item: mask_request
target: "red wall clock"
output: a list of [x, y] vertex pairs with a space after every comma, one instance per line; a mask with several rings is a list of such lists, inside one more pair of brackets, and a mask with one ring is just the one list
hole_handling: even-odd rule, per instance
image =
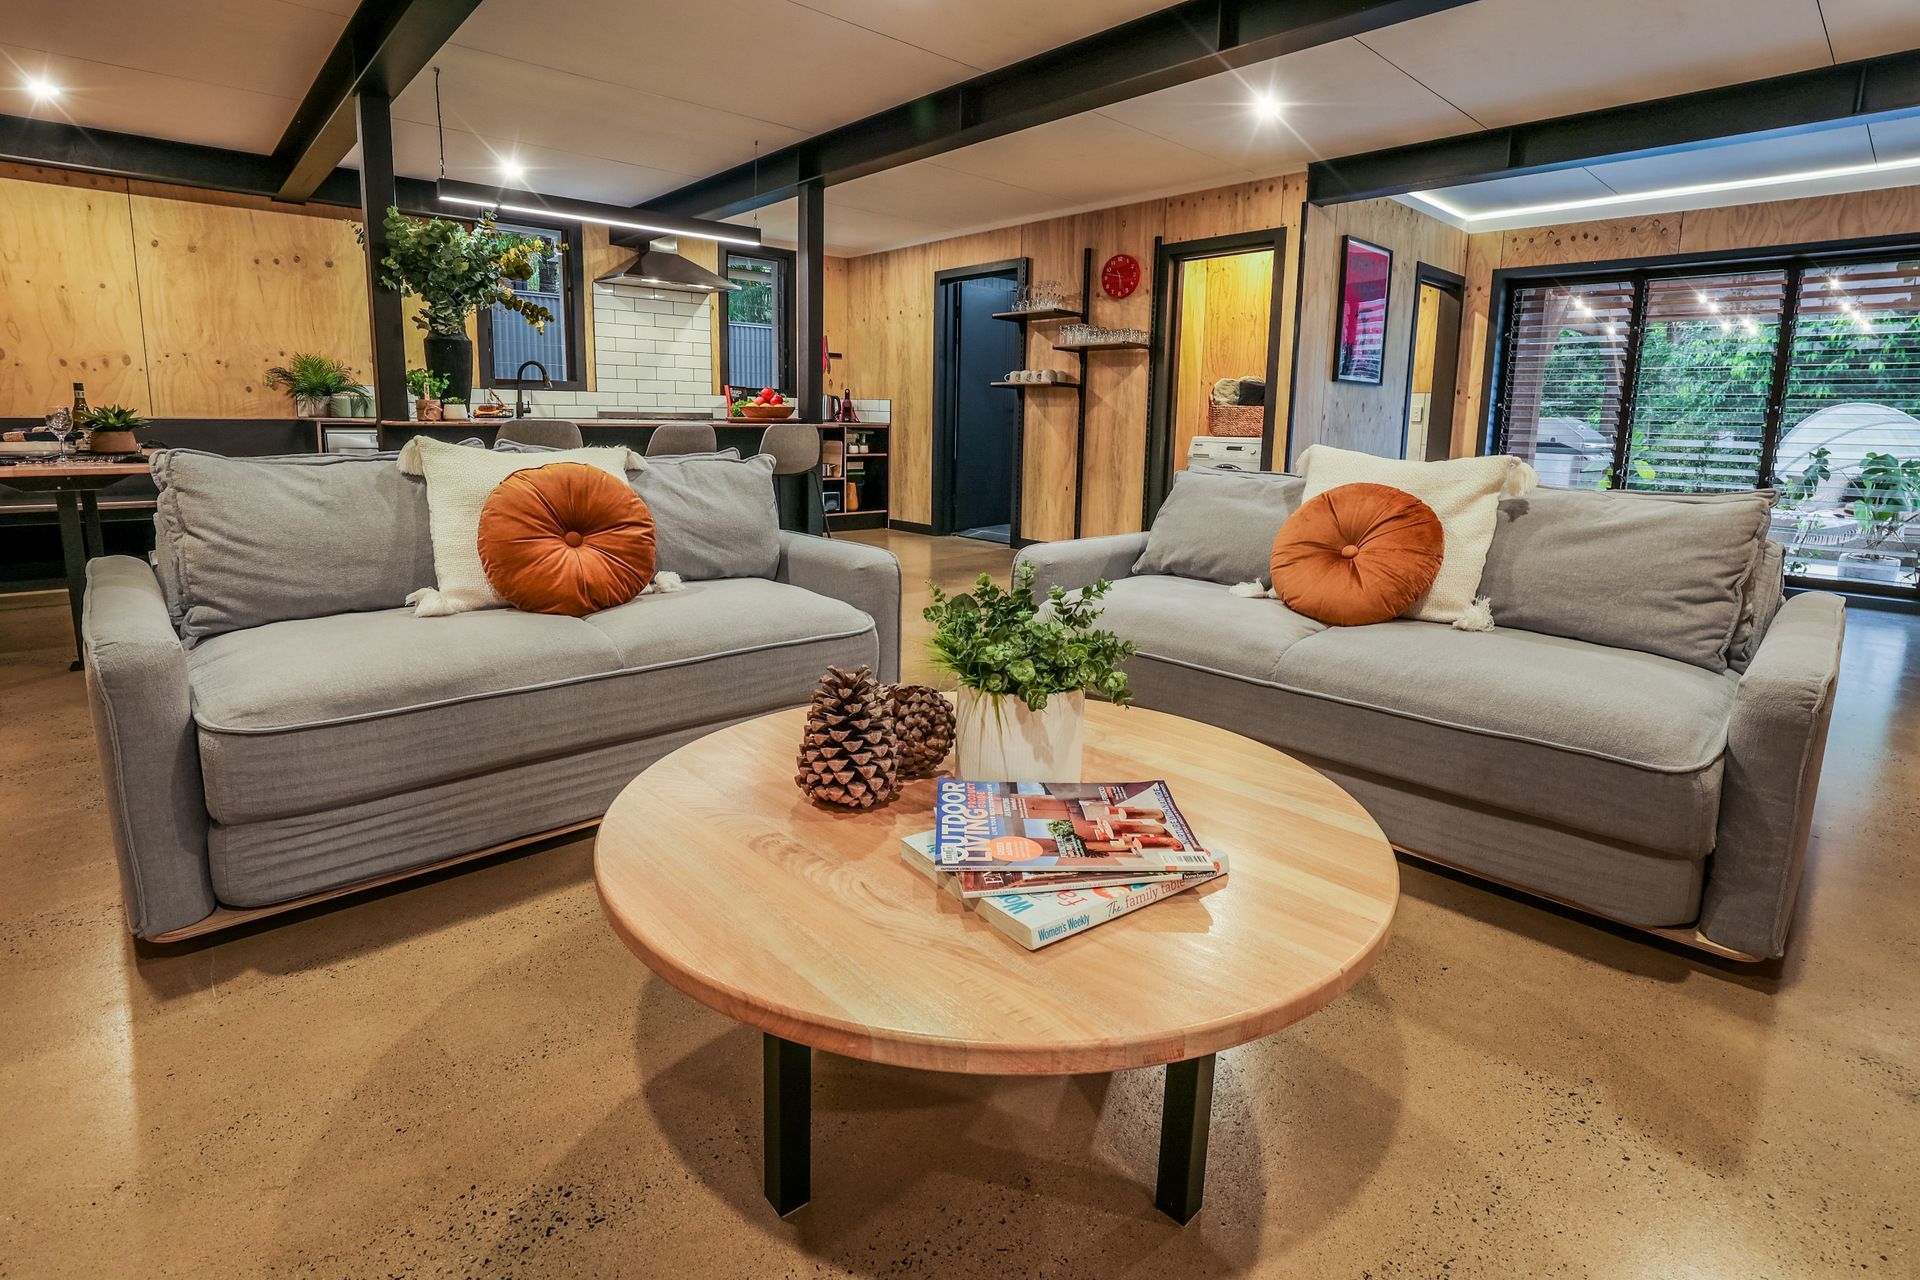
[[1104, 264], [1101, 274], [1102, 289], [1110, 298], [1123, 299], [1132, 294], [1139, 285], [1141, 273], [1139, 262], [1129, 254], [1122, 253], [1114, 255]]

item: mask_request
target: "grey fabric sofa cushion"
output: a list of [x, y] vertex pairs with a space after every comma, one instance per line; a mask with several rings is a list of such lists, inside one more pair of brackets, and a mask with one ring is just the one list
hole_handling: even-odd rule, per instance
[[781, 583], [743, 578], [691, 584], [680, 592], [648, 595], [585, 620], [496, 609], [422, 620], [406, 609], [293, 620], [210, 638], [189, 655], [188, 668], [209, 813], [221, 824], [249, 823], [316, 812], [555, 755], [803, 703], [824, 666], [878, 662], [874, 622], [851, 605]]
[[1728, 663], [1733, 670], [1743, 671], [1747, 669], [1785, 599], [1784, 586], [1785, 547], [1769, 538], [1763, 544], [1757, 561], [1743, 591], [1741, 616], [1728, 652]]
[[1735, 677], [1649, 654], [1510, 629], [1468, 634], [1443, 625], [1404, 620], [1364, 627], [1326, 628], [1292, 614], [1276, 601], [1237, 599], [1218, 586], [1150, 576], [1118, 583], [1104, 624], [1140, 647], [1127, 669], [1138, 700], [1305, 755], [1365, 770], [1468, 802], [1538, 818], [1666, 856], [1698, 858], [1712, 848]]
[[655, 526], [657, 570], [674, 572], [689, 581], [735, 578], [773, 578], [780, 560], [779, 520], [772, 478], [773, 459], [765, 454], [737, 461], [723, 456], [678, 455], [648, 458], [645, 470], [629, 473], [629, 483], [649, 507]]
[[1498, 625], [1653, 653], [1718, 672], [1726, 669], [1748, 582], [1762, 548], [1774, 494], [1765, 490], [1706, 495], [1667, 495], [1540, 488], [1524, 497], [1503, 499], [1480, 585]]
[[1276, 600], [1236, 597], [1218, 583], [1164, 575], [1133, 576], [1118, 580], [1103, 601], [1104, 611], [1097, 625], [1126, 638], [1145, 639], [1159, 658], [1201, 669], [1219, 670], [1265, 682], [1276, 678], [1282, 656], [1299, 641], [1326, 629], [1325, 624], [1295, 613]]
[[152, 469], [159, 492], [155, 519], [158, 577], [171, 592], [181, 634], [190, 646], [209, 636], [284, 620], [396, 607], [412, 591], [435, 583], [425, 485], [399, 471], [390, 455], [305, 455], [237, 459], [189, 450], [165, 450], [154, 455]]
[[1283, 473], [1183, 472], [1176, 473], [1170, 493], [1154, 519], [1144, 551], [1132, 568], [1136, 575], [1171, 575], [1228, 584], [1251, 581], [1269, 584], [1272, 543], [1281, 526], [1300, 504], [1305, 479]]

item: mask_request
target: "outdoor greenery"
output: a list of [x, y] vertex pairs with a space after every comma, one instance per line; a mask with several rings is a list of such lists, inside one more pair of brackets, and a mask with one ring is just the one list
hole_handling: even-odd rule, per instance
[[531, 289], [538, 289], [541, 259], [567, 247], [546, 239], [500, 230], [489, 212], [472, 225], [448, 219], [411, 218], [390, 207], [384, 219], [390, 251], [381, 261], [383, 284], [424, 301], [424, 309], [414, 317], [416, 325], [434, 335], [463, 336], [467, 319], [479, 307], [497, 305], [521, 315], [538, 331], [555, 318], [547, 308], [516, 295], [512, 282], [527, 281]]
[[407, 370], [406, 381], [410, 394], [416, 399], [438, 399], [443, 396], [449, 384], [449, 378], [441, 373], [422, 368]]
[[731, 323], [774, 323], [773, 262], [731, 256], [728, 265], [728, 278], [742, 287], [727, 296], [727, 318]]
[[287, 365], [270, 368], [266, 371], [265, 384], [270, 389], [286, 389], [290, 397], [299, 400], [325, 399], [334, 395], [358, 392], [359, 386], [348, 369], [339, 361], [329, 356], [304, 352], [295, 354]]
[[1084, 690], [1098, 693], [1123, 706], [1131, 699], [1126, 675], [1117, 667], [1133, 654], [1133, 644], [1092, 626], [1102, 610], [1095, 603], [1112, 589], [1104, 579], [1071, 596], [1056, 585], [1039, 601], [1033, 592], [1034, 565], [1021, 562], [1013, 571], [1010, 590], [1001, 590], [990, 575], [981, 575], [973, 592], [948, 597], [938, 586], [930, 586], [932, 603], [922, 613], [935, 630], [928, 647], [934, 666], [952, 673], [962, 685], [988, 694], [1016, 696], [1032, 710], [1040, 711], [1052, 695]]

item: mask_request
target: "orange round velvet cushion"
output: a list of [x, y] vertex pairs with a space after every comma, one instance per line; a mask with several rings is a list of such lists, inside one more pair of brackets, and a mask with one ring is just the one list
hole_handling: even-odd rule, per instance
[[1273, 545], [1270, 562], [1275, 595], [1293, 611], [1330, 625], [1352, 626], [1383, 622], [1399, 615], [1430, 588], [1441, 567], [1444, 544], [1443, 527], [1430, 506], [1408, 492], [1380, 484], [1357, 483], [1338, 486], [1304, 503], [1282, 526]]
[[653, 519], [645, 501], [609, 472], [583, 463], [563, 462], [512, 473], [491, 492], [481, 511], [477, 546], [488, 581], [505, 601], [524, 611], [581, 616], [631, 601], [654, 577], [656, 554]]

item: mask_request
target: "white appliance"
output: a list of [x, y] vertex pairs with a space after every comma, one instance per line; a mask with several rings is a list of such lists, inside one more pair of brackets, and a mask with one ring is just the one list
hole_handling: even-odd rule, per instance
[[1261, 440], [1255, 437], [1211, 436], [1195, 436], [1190, 441], [1187, 459], [1187, 469], [1197, 471], [1260, 471]]

